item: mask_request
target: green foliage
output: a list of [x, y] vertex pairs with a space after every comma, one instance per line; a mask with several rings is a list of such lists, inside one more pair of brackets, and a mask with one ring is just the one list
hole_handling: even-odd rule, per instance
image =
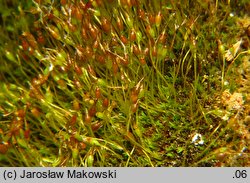
[[[238, 132], [233, 125], [222, 120], [226, 111], [216, 109], [224, 107], [222, 103], [216, 103], [215, 96], [220, 96], [225, 89], [224, 82], [227, 78], [233, 77], [236, 72], [226, 60], [224, 47], [228, 48], [237, 41], [242, 28], [236, 25], [238, 18], [230, 16], [231, 12], [237, 11], [238, 7], [224, 2], [196, 1], [150, 1], [126, 0], [60, 1], [40, 0], [28, 1], [7, 0], [0, 3], [0, 54], [0, 165], [5, 166], [208, 166], [218, 166], [222, 161], [226, 167], [234, 165], [232, 161], [221, 160], [218, 156], [223, 153], [232, 159], [242, 148], [240, 144], [250, 145], [243, 140], [236, 141]], [[197, 145], [193, 138], [197, 134], [202, 134], [205, 143]], [[231, 83], [228, 88], [237, 89], [238, 83]], [[248, 2], [242, 2], [239, 6], [243, 7], [250, 6]], [[240, 58], [231, 64], [240, 64]], [[246, 51], [242, 50], [239, 54], [245, 55]], [[230, 113], [230, 117], [234, 118], [236, 114]], [[247, 165], [247, 160], [240, 165]], [[222, 148], [227, 150], [221, 152]]]

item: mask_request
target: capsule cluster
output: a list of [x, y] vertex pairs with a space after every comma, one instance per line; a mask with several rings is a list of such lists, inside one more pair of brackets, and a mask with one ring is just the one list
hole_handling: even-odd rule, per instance
[[[48, 135], [55, 132], [54, 143], [60, 144], [61, 151], [71, 151], [73, 159], [76, 160], [79, 154], [85, 152], [91, 160], [95, 151], [92, 147], [93, 140], [82, 141], [80, 134], [92, 136], [104, 134], [103, 128], [112, 128], [112, 116], [120, 112], [128, 119], [138, 111], [144, 88], [145, 80], [150, 83], [149, 79], [144, 79], [151, 70], [162, 70], [162, 63], [164, 63], [168, 48], [168, 37], [164, 20], [169, 12], [164, 6], [164, 1], [154, 2], [131, 0], [92, 0], [86, 1], [80, 0], [70, 1], [72, 0], [51, 1], [37, 0], [33, 2], [35, 7], [31, 12], [36, 20], [30, 29], [23, 32], [19, 37], [19, 48], [18, 53], [23, 67], [29, 68], [28, 75], [32, 78], [28, 83], [30, 88], [25, 96], [26, 102], [25, 109], [16, 110], [16, 117], [12, 122], [10, 128], [10, 139], [21, 139], [16, 142], [27, 148], [33, 148], [27, 144], [31, 132], [28, 123], [35, 118], [48, 126], [53, 131], [48, 131]], [[2, 154], [7, 151], [9, 145], [1, 144]], [[132, 132], [121, 130], [126, 134]], [[46, 121], [52, 122], [46, 124]], [[122, 98], [116, 96], [124, 96]]]
[[[151, 65], [157, 60], [164, 60], [167, 53], [167, 40], [166, 25], [163, 24], [164, 16], [167, 16], [168, 11], [162, 7], [162, 1], [149, 5], [147, 1], [128, 0], [124, 1], [116, 1], [112, 0], [108, 1], [87, 1], [89, 2], [79, 1], [62, 1], [59, 3], [43, 4], [43, 1], [39, 1], [37, 5], [42, 16], [36, 25], [37, 42], [30, 33], [24, 33], [23, 37], [27, 40], [22, 39], [22, 46], [23, 50], [29, 50], [31, 55], [36, 50], [36, 57], [41, 60], [41, 54], [47, 58], [42, 61], [57, 66], [66, 71], [72, 67], [77, 73], [81, 73], [80, 67], [85, 67], [91, 75], [95, 76], [95, 73], [103, 72], [103, 69], [107, 69], [110, 76], [121, 76], [126, 70], [129, 64], [131, 68], [136, 67], [140, 67], [146, 64]], [[38, 50], [37, 44], [41, 45], [45, 44], [46, 50]], [[47, 41], [43, 38], [45, 34]], [[40, 30], [41, 26], [43, 30]], [[56, 50], [52, 50], [56, 47]], [[72, 62], [66, 61], [71, 60]]]
[[[114, 88], [122, 88], [126, 92], [127, 100], [131, 100], [131, 108], [134, 113], [138, 106], [138, 85], [136, 89], [129, 85], [132, 79], [137, 84], [151, 69], [158, 69], [161, 71], [162, 67], [168, 51], [166, 26], [163, 22], [164, 18], [169, 13], [168, 10], [163, 8], [163, 0], [156, 3], [148, 3], [147, 1], [127, 0], [117, 1], [113, 0], [105, 1], [100, 0], [82, 1], [72, 1], [62, 0], [58, 2], [36, 1], [37, 10], [34, 14], [40, 18], [34, 24], [33, 32], [24, 32], [20, 37], [20, 55], [28, 62], [36, 62], [39, 68], [34, 68], [38, 75], [32, 79], [30, 89], [30, 96], [36, 99], [47, 100], [43, 89], [49, 86], [48, 82], [53, 82], [56, 88], [63, 90], [71, 89], [74, 90], [81, 90], [83, 101], [91, 101], [91, 103], [84, 104], [81, 99], [74, 99], [73, 106], [73, 110], [79, 109], [86, 106], [85, 117], [86, 124], [90, 122], [97, 112], [96, 105], [101, 99], [104, 107], [108, 108], [111, 92], [118, 92]], [[101, 90], [105, 90], [105, 95], [101, 97]], [[89, 95], [91, 99], [86, 98], [84, 98]], [[52, 91], [47, 90], [48, 94]]]

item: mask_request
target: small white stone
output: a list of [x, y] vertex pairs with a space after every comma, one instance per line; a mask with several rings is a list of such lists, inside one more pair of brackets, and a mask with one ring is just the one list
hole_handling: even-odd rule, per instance
[[195, 146], [196, 144], [196, 146], [199, 145], [203, 145], [204, 143], [204, 141], [201, 134], [197, 133], [193, 136], [192, 140], [192, 144], [193, 142]]

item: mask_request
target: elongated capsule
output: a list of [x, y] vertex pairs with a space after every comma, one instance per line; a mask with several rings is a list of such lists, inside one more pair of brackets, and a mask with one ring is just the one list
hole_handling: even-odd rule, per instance
[[145, 13], [143, 9], [138, 9], [138, 12], [139, 18], [144, 20], [145, 18]]
[[221, 41], [219, 40], [217, 40], [218, 47], [219, 49], [219, 53], [222, 55], [226, 54], [225, 53], [225, 48]]
[[68, 21], [67, 20], [67, 24], [69, 28], [69, 29], [71, 32], [75, 32], [77, 30], [77, 26]]
[[123, 44], [127, 44], [128, 42], [127, 38], [123, 35], [121, 35], [120, 38]]
[[144, 56], [148, 56], [149, 54], [149, 49], [150, 48], [146, 47], [143, 52]]
[[66, 88], [67, 86], [66, 82], [62, 79], [58, 79], [60, 80], [57, 80], [58, 85], [62, 88]]
[[151, 25], [155, 24], [155, 16], [153, 14], [149, 14], [148, 17], [149, 21]]
[[99, 7], [103, 5], [103, 0], [95, 0], [97, 8], [98, 7]]
[[32, 85], [35, 87], [42, 85], [47, 81], [48, 77], [48, 74], [47, 76], [39, 74], [38, 78], [33, 78], [32, 81]]
[[79, 8], [76, 6], [74, 10], [73, 12], [72, 10], [72, 13], [76, 19], [81, 20], [82, 20], [82, 14]]
[[91, 129], [94, 131], [97, 131], [102, 125], [102, 123], [100, 122], [96, 122], [98, 123], [95, 123], [91, 125]]
[[158, 39], [161, 44], [165, 44], [166, 43], [166, 39], [167, 37], [165, 33], [166, 32], [164, 32], [160, 34], [159, 39]]
[[114, 75], [116, 75], [119, 69], [118, 65], [116, 61], [113, 61], [112, 63], [112, 67]]
[[77, 88], [81, 88], [82, 86], [79, 80], [78, 79], [74, 79], [73, 82], [75, 87]]
[[97, 87], [95, 91], [95, 95], [97, 99], [101, 98], [101, 91], [99, 87]]
[[79, 151], [78, 148], [73, 148], [72, 151], [72, 155], [73, 159], [77, 159], [78, 155], [79, 155]]
[[126, 22], [129, 28], [133, 28], [133, 23], [134, 23], [132, 18], [127, 14], [126, 18]]
[[31, 113], [37, 118], [41, 116], [42, 113], [41, 112], [38, 108], [35, 107], [31, 109]]
[[143, 65], [147, 64], [146, 63], [144, 55], [143, 57], [141, 57], [139, 58], [139, 62]]
[[137, 102], [138, 98], [138, 93], [137, 93], [132, 90], [131, 97], [130, 97], [133, 104], [135, 104]]
[[125, 6], [127, 5], [127, 0], [120, 0], [119, 3], [120, 1], [120, 5]]
[[77, 119], [77, 115], [73, 115], [69, 122], [70, 127], [71, 126], [74, 126], [76, 123]]
[[130, 33], [130, 39], [131, 41], [135, 41], [136, 39], [136, 33], [134, 29], [132, 29]]
[[66, 5], [67, 4], [67, 0], [60, 0], [61, 5]]
[[19, 109], [19, 110], [15, 112], [16, 116], [21, 117], [19, 118], [24, 118], [26, 113], [24, 109]]
[[132, 52], [136, 55], [137, 55], [137, 56], [141, 54], [141, 50], [139, 49], [137, 45], [133, 44], [132, 48]]
[[29, 49], [29, 45], [27, 41], [25, 39], [21, 39], [21, 44], [24, 51], [27, 51]]
[[140, 3], [136, 0], [129, 0], [131, 1], [131, 5], [134, 6], [138, 6], [139, 4]]
[[25, 139], [17, 138], [17, 144], [21, 147], [25, 149], [28, 149], [28, 144]]
[[89, 154], [86, 159], [87, 163], [88, 168], [89, 167], [92, 167], [93, 166], [94, 158], [93, 154]]
[[37, 37], [37, 42], [42, 45], [44, 45], [46, 41], [44, 37], [42, 32], [40, 31], [37, 32], [38, 39]]
[[159, 28], [162, 20], [162, 16], [161, 12], [158, 12], [158, 13], [155, 18], [155, 23], [157, 25], [155, 26]]
[[89, 27], [88, 27], [92, 38], [95, 40], [97, 37], [99, 31], [98, 30], [96, 27], [97, 26], [92, 26], [89, 22]]
[[86, 9], [86, 5], [83, 1], [79, 1], [79, 5], [80, 9], [85, 10]]
[[36, 49], [38, 47], [37, 44], [37, 43], [34, 37], [31, 33], [27, 32], [24, 32], [22, 35], [25, 37], [28, 42], [30, 46]]
[[139, 105], [138, 99], [137, 102], [133, 104], [132, 103], [131, 110], [134, 114], [137, 110]]
[[91, 46], [86, 46], [85, 51], [85, 55], [87, 59], [88, 59], [92, 58], [93, 54], [93, 52], [92, 48], [89, 47]]
[[40, 85], [44, 84], [48, 79], [49, 75], [44, 75], [40, 74], [38, 75], [38, 79], [39, 85]]
[[99, 78], [97, 81], [97, 85], [103, 87], [107, 87], [108, 85], [106, 80], [102, 79]]
[[127, 3], [128, 7], [132, 7], [131, 0], [127, 0], [126, 5]]
[[96, 116], [95, 115], [97, 111], [96, 110], [96, 104], [93, 104], [89, 110], [88, 113], [90, 117]]
[[85, 114], [85, 121], [88, 125], [89, 123], [90, 125], [92, 118], [89, 114], [89, 111], [86, 111]]
[[152, 54], [152, 56], [155, 57], [157, 56], [157, 49], [155, 44], [153, 47]]
[[8, 145], [9, 147], [8, 143], [1, 143], [0, 146], [0, 154], [6, 154], [9, 148]]
[[80, 151], [81, 150], [82, 150], [86, 149], [87, 145], [83, 142], [79, 142]]
[[73, 109], [78, 111], [79, 109], [80, 111], [80, 104], [77, 100], [76, 98], [73, 102]]
[[50, 27], [46, 27], [47, 31], [48, 30], [52, 37], [58, 40], [61, 40], [62, 39], [59, 33], [59, 30], [54, 26], [50, 25]]
[[30, 137], [30, 131], [31, 133], [30, 129], [26, 129], [24, 132], [24, 135], [25, 139], [29, 139]]
[[75, 72], [79, 75], [82, 75], [83, 73], [81, 67], [80, 67], [76, 64], [75, 64], [74, 68]]
[[84, 55], [85, 51], [83, 47], [79, 45], [76, 47], [76, 53], [78, 57], [80, 60], [84, 60]]
[[90, 74], [95, 77], [96, 77], [96, 73], [91, 65], [88, 64], [88, 68], [87, 69]]
[[93, 49], [96, 50], [98, 48], [100, 43], [98, 39], [96, 40], [95, 41], [93, 45]]
[[102, 28], [106, 33], [109, 33], [111, 29], [111, 25], [107, 18], [104, 18], [101, 20]]
[[81, 35], [83, 39], [83, 40], [87, 40], [88, 38], [87, 32], [85, 27], [83, 26], [81, 30]]
[[96, 59], [99, 63], [104, 64], [106, 63], [104, 56], [100, 55], [98, 55]]
[[119, 59], [121, 60], [121, 64], [125, 66], [126, 66], [130, 63], [129, 62], [128, 54], [124, 54], [126, 55], [122, 58], [124, 59]]
[[118, 17], [117, 19], [117, 23], [116, 21], [118, 29], [121, 31], [123, 31], [124, 27], [123, 25], [123, 21]]
[[5, 56], [6, 56], [8, 60], [15, 62], [16, 61], [15, 57], [12, 52], [11, 52], [7, 50], [5, 50]]
[[109, 99], [108, 98], [104, 98], [103, 101], [103, 107], [106, 108], [109, 106]]
[[42, 1], [43, 0], [33, 0], [37, 3], [40, 4]]
[[153, 28], [149, 25], [146, 26], [146, 31], [149, 36], [153, 38], [155, 37], [155, 32]]
[[59, 51], [58, 49], [58, 52], [56, 56], [54, 64], [57, 65], [62, 66], [66, 63], [67, 63], [66, 59], [67, 61], [67, 55], [65, 51], [63, 50]]

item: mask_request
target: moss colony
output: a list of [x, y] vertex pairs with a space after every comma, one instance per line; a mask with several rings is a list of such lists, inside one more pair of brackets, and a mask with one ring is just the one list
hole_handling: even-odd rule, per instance
[[8, 0], [1, 1], [0, 78], [0, 166], [250, 166], [249, 132], [250, 118], [249, 94], [250, 88], [249, 80], [250, 74], [249, 54], [250, 21], [249, 14], [250, 4], [248, 0], [238, 2], [203, 0], [194, 1], [154, 0], [41, 0], [28, 1]]

